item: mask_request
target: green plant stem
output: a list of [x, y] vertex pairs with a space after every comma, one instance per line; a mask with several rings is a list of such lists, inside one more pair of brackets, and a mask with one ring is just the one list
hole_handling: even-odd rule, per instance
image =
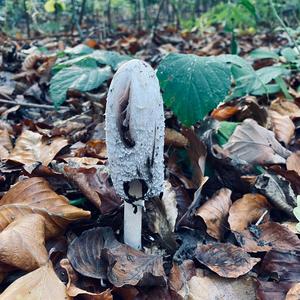
[[289, 34], [288, 29], [284, 22], [279, 15], [275, 7], [273, 0], [269, 0], [270, 5], [273, 13], [276, 18], [281, 25], [284, 29], [287, 34], [292, 42], [293, 42], [298, 52], [298, 56], [300, 56], [300, 49], [294, 37]]

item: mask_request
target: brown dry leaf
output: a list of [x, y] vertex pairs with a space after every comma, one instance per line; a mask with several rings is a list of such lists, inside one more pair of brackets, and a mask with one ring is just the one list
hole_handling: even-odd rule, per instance
[[300, 117], [300, 108], [293, 102], [289, 101], [285, 101], [279, 98], [271, 102], [270, 109], [271, 110], [275, 111], [281, 115], [286, 116], [288, 116], [292, 118]]
[[196, 275], [196, 271], [194, 263], [192, 260], [185, 260], [182, 264], [178, 265], [174, 263], [169, 276], [169, 283], [170, 289], [174, 290], [174, 291], [178, 292], [183, 289], [187, 289], [187, 283], [192, 277]]
[[236, 238], [245, 251], [249, 252], [253, 252], [270, 251], [271, 249], [280, 250], [291, 251], [295, 250], [300, 251], [300, 241], [297, 235], [288, 229], [287, 227], [275, 222], [268, 222], [257, 226], [253, 226], [248, 229], [250, 230], [245, 230], [239, 233], [235, 233]]
[[294, 285], [288, 292], [286, 296], [285, 300], [299, 300], [300, 298], [300, 283], [298, 283]]
[[103, 166], [96, 166], [86, 168], [80, 167], [72, 168], [74, 167], [65, 166], [62, 171], [63, 174], [76, 185], [87, 198], [104, 214], [110, 213], [119, 208], [122, 202], [121, 198], [116, 194], [115, 190], [109, 180], [109, 176], [107, 172]]
[[90, 217], [90, 211], [85, 211], [69, 204], [68, 200], [63, 196], [56, 194], [50, 187], [48, 183], [45, 179], [38, 177], [32, 177], [16, 184], [2, 197], [0, 209], [0, 231], [7, 227], [11, 222], [20, 217], [28, 214], [37, 213], [43, 216], [45, 220], [46, 238], [53, 237], [62, 232], [66, 227], [70, 223], [77, 220]]
[[225, 188], [221, 188], [223, 189], [218, 190], [215, 194], [196, 211], [196, 215], [201, 217], [204, 221], [207, 227], [207, 233], [218, 240], [222, 239], [225, 229], [225, 224], [227, 220], [229, 209], [232, 204], [231, 198], [231, 190]]
[[211, 112], [211, 117], [219, 121], [223, 121], [227, 120], [231, 117], [235, 115], [239, 110], [240, 108], [236, 106], [223, 106], [223, 105], [213, 110], [212, 114]]
[[253, 258], [241, 248], [228, 243], [214, 243], [216, 244], [199, 245], [196, 250], [195, 257], [197, 260], [222, 277], [229, 278], [236, 278], [249, 272], [260, 260], [259, 258]]
[[295, 130], [295, 126], [289, 116], [283, 116], [278, 113], [274, 111], [270, 110], [269, 113], [271, 119], [273, 130], [277, 139], [282, 142], [286, 145], [288, 145], [292, 139], [294, 135]]
[[186, 137], [179, 132], [173, 129], [169, 128], [165, 128], [165, 145], [169, 146], [180, 147], [185, 147], [188, 145], [188, 141]]
[[48, 254], [45, 245], [45, 220], [41, 215], [35, 214], [27, 215], [19, 218], [6, 227], [0, 234], [0, 261], [26, 271], [31, 271], [47, 263], [48, 259]]
[[67, 290], [67, 294], [71, 297], [75, 297], [79, 295], [85, 295], [85, 299], [88, 296], [92, 296], [88, 299], [95, 300], [113, 300], [113, 297], [110, 289], [108, 289], [102, 292], [96, 292], [98, 293], [93, 292], [89, 292], [77, 286], [78, 282], [78, 277], [76, 273], [72, 267], [68, 259], [62, 259], [60, 262], [61, 267], [65, 269], [67, 273], [68, 277]]
[[291, 171], [295, 171], [300, 177], [300, 151], [298, 151], [296, 152], [291, 154], [287, 159], [286, 164], [287, 170]]
[[255, 121], [251, 119], [246, 119], [242, 124], [237, 126], [234, 132], [231, 136], [227, 144], [223, 146], [225, 150], [229, 152], [229, 156], [233, 158], [237, 158], [245, 161], [251, 164], [284, 163], [286, 162], [286, 158], [292, 153], [282, 146], [275, 138], [274, 133], [259, 125]]
[[34, 271], [29, 273], [13, 282], [0, 296], [0, 300], [53, 300], [71, 300], [72, 298], [67, 295], [66, 289], [65, 285], [61, 282], [55, 273], [53, 267], [51, 263], [45, 265]]
[[269, 211], [271, 207], [269, 203], [265, 197], [259, 194], [245, 194], [243, 197], [235, 201], [231, 207], [229, 212], [229, 216], [228, 220], [230, 227], [232, 231], [240, 232], [248, 228], [248, 226], [256, 222], [263, 216], [264, 221], [269, 221]]
[[112, 229], [108, 227], [96, 228], [86, 231], [79, 237], [74, 240], [70, 245], [68, 251], [68, 258], [75, 270], [81, 274], [96, 278], [104, 278], [105, 274], [110, 282], [116, 287], [121, 287], [125, 285], [136, 285], [138, 284], [145, 285], [149, 284], [154, 285], [160, 285], [165, 283], [165, 275], [163, 265], [163, 261], [161, 256], [149, 255], [118, 242], [115, 238]]
[[53, 159], [58, 152], [64, 147], [68, 144], [67, 140], [61, 137], [49, 138], [44, 137], [38, 133], [26, 130], [18, 137], [14, 148], [10, 154], [8, 159], [12, 161], [24, 164], [26, 166], [38, 163], [42, 163], [42, 165], [47, 166]]
[[213, 274], [209, 274], [207, 275], [203, 274], [202, 270], [197, 270], [197, 276], [193, 276], [188, 282], [188, 286], [187, 289], [182, 289], [179, 293], [184, 299], [189, 300], [211, 300], [215, 299], [230, 300], [252, 300], [256, 299], [256, 289], [255, 280], [250, 277], [244, 276], [237, 279], [220, 278], [220, 277]]
[[5, 159], [7, 159], [9, 155], [13, 148], [12, 143], [10, 138], [9, 133], [7, 129], [0, 129], [0, 160]]

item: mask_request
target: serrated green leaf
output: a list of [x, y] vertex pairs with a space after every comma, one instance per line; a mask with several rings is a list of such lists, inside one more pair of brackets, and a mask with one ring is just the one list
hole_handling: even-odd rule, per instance
[[50, 82], [50, 95], [55, 107], [58, 107], [65, 101], [68, 89], [71, 88], [84, 92], [85, 91], [89, 91], [93, 89], [98, 88], [101, 84], [112, 76], [110, 67], [98, 68], [96, 63], [90, 60], [83, 66], [74, 65], [60, 71], [54, 76], [52, 78]]
[[164, 102], [174, 113], [183, 124], [189, 126], [194, 124], [206, 115], [222, 101], [224, 100], [229, 91], [231, 83], [231, 76], [229, 68], [223, 63], [214, 58], [199, 57], [191, 54], [169, 54], [166, 58], [161, 61], [157, 73], [163, 93]]

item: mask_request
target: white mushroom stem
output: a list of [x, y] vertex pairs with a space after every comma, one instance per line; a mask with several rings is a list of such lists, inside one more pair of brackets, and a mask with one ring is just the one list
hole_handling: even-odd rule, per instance
[[136, 249], [141, 249], [141, 242], [142, 222], [142, 213], [143, 207], [141, 206], [135, 206], [129, 203], [125, 202], [124, 203], [124, 242], [132, 247]]

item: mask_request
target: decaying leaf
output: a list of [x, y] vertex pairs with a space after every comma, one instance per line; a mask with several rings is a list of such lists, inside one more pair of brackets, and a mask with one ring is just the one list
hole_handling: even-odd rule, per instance
[[69, 204], [68, 200], [63, 196], [56, 194], [50, 187], [48, 183], [45, 179], [38, 177], [32, 177], [16, 184], [2, 197], [0, 208], [0, 229], [1, 231], [14, 220], [22, 216], [34, 213], [42, 215], [45, 219], [45, 234], [47, 238], [55, 236], [63, 231], [69, 223], [81, 219], [90, 217], [90, 212], [80, 209]]
[[286, 296], [285, 300], [299, 300], [300, 296], [300, 283], [296, 283], [296, 284], [292, 286], [292, 287], [288, 292], [286, 295]]
[[215, 299], [230, 300], [252, 300], [256, 299], [256, 288], [254, 279], [250, 277], [244, 276], [237, 279], [221, 278], [213, 274], [202, 274], [201, 270], [197, 270], [197, 276], [193, 276], [188, 282], [188, 286], [185, 290], [184, 287], [179, 293], [183, 298], [189, 300], [211, 300]]
[[155, 285], [159, 285], [165, 283], [165, 275], [162, 261], [162, 257], [153, 255], [148, 255], [132, 248], [127, 245], [118, 242], [115, 238], [111, 228], [108, 227], [104, 228], [97, 228], [84, 232], [80, 237], [75, 239], [70, 246], [68, 252], [68, 258], [75, 269], [82, 274], [89, 274], [88, 277], [99, 278], [103, 278], [104, 274], [105, 266], [107, 266], [107, 278], [114, 286], [119, 287], [126, 285]]
[[43, 137], [41, 134], [27, 130], [24, 130], [18, 138], [14, 148], [11, 152], [8, 158], [9, 160], [23, 164], [28, 167], [33, 164], [40, 163], [45, 166], [49, 164], [60, 150], [68, 144], [67, 140], [61, 137], [56, 137], [51, 139]]
[[173, 129], [169, 128], [165, 128], [165, 145], [169, 146], [182, 147], [186, 147], [188, 144], [188, 140], [179, 132]]
[[265, 173], [256, 177], [256, 180], [254, 186], [254, 190], [258, 193], [266, 196], [269, 201], [276, 207], [291, 216], [294, 217], [293, 213], [293, 209], [296, 205], [296, 196], [290, 184], [286, 179], [281, 176], [272, 174]]
[[300, 176], [300, 152], [298, 151], [293, 153], [287, 158], [286, 164], [287, 170], [294, 171]]
[[26, 300], [71, 300], [72, 298], [67, 295], [66, 289], [65, 285], [61, 282], [57, 276], [54, 271], [51, 263], [49, 263], [32, 272], [29, 273], [13, 282], [0, 296], [0, 300], [15, 300], [19, 299]]
[[281, 100], [280, 98], [279, 98], [271, 102], [270, 109], [271, 110], [272, 110], [280, 114], [280, 115], [287, 116], [292, 117], [290, 118], [300, 117], [300, 108], [294, 102]]
[[291, 153], [291, 152], [282, 146], [275, 138], [274, 133], [259, 125], [255, 121], [251, 119], [246, 119], [242, 124], [237, 126], [234, 132], [231, 136], [227, 144], [224, 145], [224, 149], [229, 152], [230, 157], [240, 159], [245, 161], [249, 163], [257, 164], [278, 163], [285, 163], [286, 159]]
[[67, 294], [71, 297], [75, 297], [79, 295], [84, 295], [86, 300], [86, 298], [88, 298], [92, 300], [113, 300], [113, 297], [110, 289], [108, 289], [102, 292], [90, 292], [86, 290], [79, 287], [78, 286], [78, 277], [76, 273], [72, 267], [68, 259], [62, 259], [60, 262], [61, 267], [65, 269], [67, 273], [68, 277], [67, 290]]
[[232, 203], [230, 198], [231, 196], [231, 190], [223, 188], [218, 191], [206, 202], [196, 211], [196, 215], [201, 217], [204, 221], [207, 227], [207, 233], [218, 240], [222, 239], [225, 229], [225, 224], [227, 220], [229, 209]]
[[6, 129], [0, 129], [0, 160], [5, 159], [9, 156], [9, 154], [12, 150], [13, 147], [11, 141], [8, 130]]
[[243, 197], [235, 201], [231, 207], [229, 212], [229, 216], [228, 221], [230, 225], [231, 230], [236, 232], [240, 232], [248, 228], [248, 226], [258, 221], [262, 216], [264, 221], [269, 220], [269, 215], [270, 205], [265, 197], [259, 194], [245, 194]]
[[26, 271], [31, 271], [47, 263], [48, 259], [48, 254], [45, 245], [45, 226], [44, 219], [41, 215], [35, 214], [31, 214], [19, 218], [7, 226], [0, 234], [0, 261]]
[[259, 258], [253, 258], [248, 254], [241, 248], [228, 243], [227, 244], [221, 243], [214, 243], [216, 244], [199, 245], [196, 250], [195, 257], [197, 260], [222, 277], [229, 278], [236, 278], [249, 272], [260, 260]]
[[272, 249], [289, 251], [296, 250], [300, 251], [300, 241], [297, 235], [288, 229], [287, 227], [275, 222], [268, 222], [257, 226], [253, 226], [248, 229], [243, 231], [239, 233], [235, 233], [236, 238], [242, 247], [248, 252], [255, 252], [268, 251]]
[[273, 130], [277, 139], [282, 142], [286, 145], [288, 145], [292, 139], [294, 135], [295, 130], [295, 126], [289, 116], [283, 116], [276, 112], [271, 110], [269, 113], [271, 120], [273, 128]]

